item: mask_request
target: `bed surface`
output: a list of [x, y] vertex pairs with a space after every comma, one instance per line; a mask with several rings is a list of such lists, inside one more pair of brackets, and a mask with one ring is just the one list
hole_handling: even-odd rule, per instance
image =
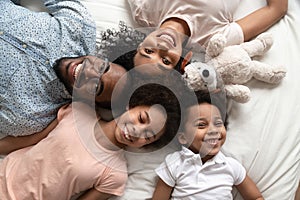
[[[300, 49], [299, 45], [300, 33], [300, 12], [299, 14], [300, 2], [297, 0], [289, 0], [289, 8], [288, 13], [282, 20], [267, 31], [273, 33], [274, 45], [260, 60], [267, 63], [284, 65], [287, 69], [287, 76], [280, 85], [274, 87], [254, 80], [248, 84], [252, 93], [252, 98], [250, 102], [244, 105], [237, 104], [233, 104], [229, 111], [229, 130], [227, 136], [227, 140], [224, 146], [224, 152], [238, 159], [246, 168], [250, 176], [257, 184], [266, 199], [271, 200], [284, 199], [288, 200], [294, 198], [294, 194], [299, 181], [300, 143], [300, 87], [300, 80], [297, 76], [300, 72], [300, 66], [298, 56]], [[246, 14], [256, 8], [262, 6], [265, 2], [261, 0], [255, 2], [246, 0], [242, 2], [236, 16], [239, 17]], [[240, 196], [235, 199], [242, 199]]]
[[[280, 85], [273, 86], [253, 80], [246, 85], [250, 87], [252, 94], [251, 100], [245, 104], [239, 104], [231, 101], [228, 108], [229, 116], [229, 124], [226, 142], [223, 149], [224, 153], [233, 157], [240, 161], [244, 166], [250, 176], [256, 183], [266, 200], [293, 200], [300, 176], [300, 80], [298, 76], [300, 73], [300, 61], [298, 58], [300, 50], [300, 0], [289, 0], [289, 8], [288, 13], [280, 22], [276, 24], [267, 31], [273, 34], [274, 44], [270, 50], [262, 57], [257, 59], [270, 64], [281, 64], [287, 67], [287, 76]], [[129, 179], [125, 193], [123, 197], [116, 199], [128, 199], [133, 200], [150, 199], [153, 189], [155, 178], [153, 168], [157, 166], [170, 149], [164, 149], [161, 151], [143, 155], [129, 154], [128, 157]], [[81, 0], [91, 12], [96, 21], [98, 31], [104, 30], [108, 28], [118, 28], [119, 21], [122, 20], [135, 27], [136, 25], [131, 18], [129, 6], [126, 0]], [[260, 7], [265, 4], [265, 0], [243, 0], [236, 13], [235, 18], [239, 18]], [[240, 200], [242, 199], [234, 190], [234, 200]], [[36, 0], [25, 2], [29, 5], [36, 5]]]

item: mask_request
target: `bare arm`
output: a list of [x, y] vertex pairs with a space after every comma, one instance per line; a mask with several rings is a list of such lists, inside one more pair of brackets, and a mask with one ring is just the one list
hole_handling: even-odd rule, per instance
[[5, 155], [13, 151], [26, 147], [33, 145], [37, 143], [44, 138], [56, 127], [57, 123], [58, 123], [56, 119], [52, 121], [43, 131], [26, 136], [20, 136], [16, 137], [12, 136], [7, 136], [1, 139], [0, 140], [0, 155]]
[[236, 186], [239, 192], [245, 200], [264, 200], [261, 193], [255, 184], [247, 174], [246, 177], [242, 183]]
[[241, 27], [243, 31], [244, 35], [244, 40], [247, 41], [253, 38], [259, 34], [265, 31], [278, 21], [286, 14], [288, 7], [288, 0], [267, 0], [267, 5], [255, 11], [241, 19], [236, 21]]
[[111, 197], [113, 196], [113, 195], [105, 193], [99, 192], [99, 191], [95, 189], [91, 189], [89, 190], [79, 197], [77, 200], [106, 200]]
[[173, 188], [165, 183], [165, 182], [160, 179], [159, 179], [156, 186], [155, 191], [154, 191], [152, 200], [166, 200], [170, 199], [170, 198]]
[[300, 200], [300, 180], [299, 183], [295, 196], [295, 200]]

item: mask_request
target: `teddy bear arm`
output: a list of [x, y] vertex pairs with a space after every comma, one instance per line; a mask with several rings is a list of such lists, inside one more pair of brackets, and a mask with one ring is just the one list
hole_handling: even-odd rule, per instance
[[271, 34], [269, 33], [262, 33], [256, 38], [248, 42], [245, 42], [241, 44], [241, 47], [248, 53], [249, 57], [253, 58], [255, 56], [260, 56], [264, 54], [270, 49], [273, 44], [273, 39]]
[[226, 45], [226, 37], [221, 34], [217, 34], [213, 35], [208, 44], [206, 48], [206, 53], [205, 58], [206, 56], [205, 60], [208, 60], [219, 55], [222, 52]]
[[250, 90], [247, 86], [234, 84], [229, 84], [231, 85], [225, 85], [224, 88], [227, 97], [234, 100], [235, 101], [241, 103], [245, 103], [249, 101], [250, 99]]
[[260, 62], [258, 61], [254, 60], [251, 62], [251, 66], [253, 73], [253, 77], [258, 80], [268, 83], [275, 84], [279, 83], [285, 76], [286, 74], [286, 70], [284, 67], [280, 66], [274, 66]]

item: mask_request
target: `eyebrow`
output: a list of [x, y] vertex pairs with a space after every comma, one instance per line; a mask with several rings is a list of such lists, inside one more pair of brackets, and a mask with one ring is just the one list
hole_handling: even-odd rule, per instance
[[220, 116], [218, 116], [213, 119], [218, 120], [222, 120], [223, 121], [222, 117]]
[[[200, 121], [204, 121], [208, 120], [204, 117], [199, 117], [195, 119], [194, 122]], [[214, 117], [213, 116], [213, 120], [222, 120], [222, 117], [218, 116]]]
[[199, 121], [206, 121], [206, 118], [199, 118], [201, 117], [197, 118], [194, 120], [192, 121], [195, 123]]

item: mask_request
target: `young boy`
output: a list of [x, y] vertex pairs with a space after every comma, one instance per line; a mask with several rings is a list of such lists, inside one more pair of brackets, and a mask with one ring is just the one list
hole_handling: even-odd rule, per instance
[[196, 92], [198, 104], [193, 104], [185, 110], [183, 120], [184, 123], [183, 130], [178, 136], [178, 140], [182, 145], [182, 150], [174, 153], [167, 156], [164, 162], [156, 169], [159, 179], [153, 196], [153, 200], [175, 199], [232, 199], [232, 186], [235, 185], [244, 199], [255, 199], [262, 200], [264, 199], [255, 184], [246, 173], [245, 169], [239, 162], [232, 158], [225, 156], [220, 150], [226, 139], [226, 122], [225, 95], [221, 93], [210, 94], [205, 91]]

